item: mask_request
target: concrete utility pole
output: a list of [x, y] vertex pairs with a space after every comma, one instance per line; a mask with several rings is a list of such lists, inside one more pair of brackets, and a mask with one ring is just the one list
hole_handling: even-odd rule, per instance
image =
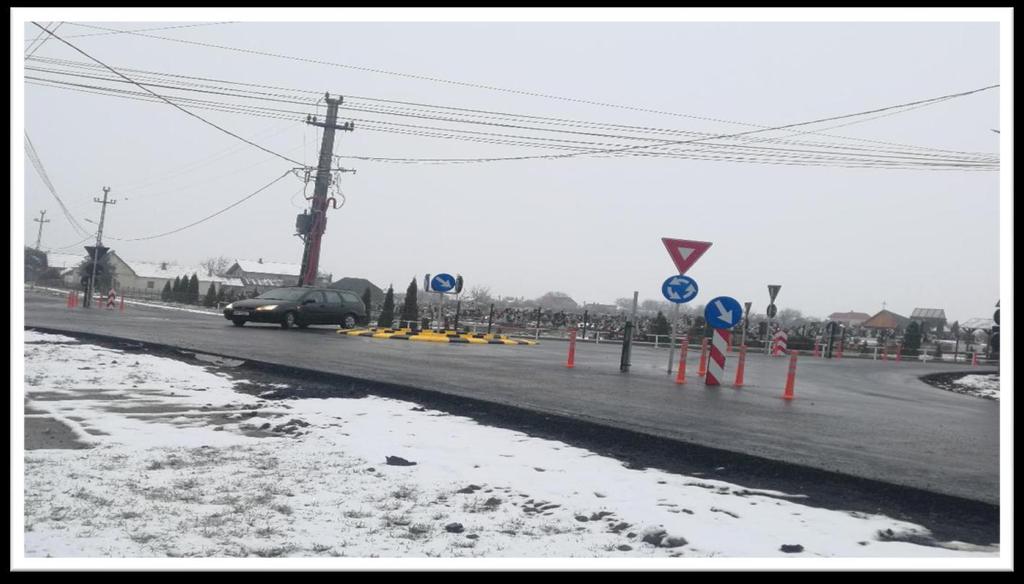
[[51, 221], [45, 219], [46, 210], [43, 210], [39, 219], [32, 219], [40, 224], [36, 242], [35, 247], [36, 250], [41, 250], [41, 238], [42, 234], [43, 224]]
[[314, 195], [311, 207], [312, 216], [304, 240], [305, 244], [299, 282], [300, 287], [312, 285], [316, 282], [321, 245], [321, 239], [326, 227], [326, 214], [328, 203], [327, 191], [331, 181], [331, 167], [335, 134], [335, 130], [352, 131], [354, 126], [351, 122], [341, 125], [337, 124], [337, 113], [339, 105], [343, 102], [343, 98], [331, 99], [328, 94], [324, 94], [328, 105], [325, 123], [318, 122], [314, 116], [307, 117], [307, 123], [324, 128], [322, 143], [315, 182]]
[[94, 197], [94, 202], [102, 204], [100, 221], [98, 227], [96, 245], [93, 252], [92, 271], [90, 278], [90, 284], [85, 296], [84, 307], [90, 306], [95, 287], [96, 270], [99, 259], [102, 255], [102, 236], [105, 217], [105, 211], [108, 204], [111, 205], [116, 204], [116, 200], [112, 199], [108, 200], [108, 194], [111, 189], [108, 187], [103, 187], [104, 195], [102, 201], [98, 198]]

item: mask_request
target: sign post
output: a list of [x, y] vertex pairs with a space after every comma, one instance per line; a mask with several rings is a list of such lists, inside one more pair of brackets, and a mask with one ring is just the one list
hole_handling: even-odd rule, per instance
[[[768, 288], [770, 299], [769, 305], [767, 309], [768, 325], [767, 333], [770, 335], [772, 326], [772, 319], [774, 319], [777, 313], [777, 309], [774, 303], [774, 301], [782, 285], [768, 285]], [[765, 353], [770, 356], [767, 339], [767, 335], [766, 334], [765, 345]]]
[[447, 273], [439, 273], [429, 280], [429, 290], [433, 291], [438, 293], [438, 315], [436, 327], [440, 333], [443, 322], [444, 315], [443, 311], [444, 299], [444, 294], [454, 290], [456, 287], [456, 278]]
[[744, 302], [744, 313], [742, 334], [741, 341], [741, 349], [746, 346], [746, 339], [747, 331], [749, 327], [749, 318], [750, 310], [752, 306], [752, 302]]
[[662, 291], [665, 298], [674, 304], [673, 320], [670, 336], [670, 347], [667, 373], [671, 375], [673, 371], [673, 363], [675, 352], [675, 339], [679, 317], [679, 304], [689, 302], [697, 296], [699, 290], [696, 281], [686, 276], [671, 276], [663, 282]]
[[705, 320], [713, 330], [711, 347], [704, 384], [718, 386], [724, 378], [727, 349], [732, 329], [742, 320], [743, 311], [738, 301], [729, 297], [722, 296], [711, 299], [705, 309]]

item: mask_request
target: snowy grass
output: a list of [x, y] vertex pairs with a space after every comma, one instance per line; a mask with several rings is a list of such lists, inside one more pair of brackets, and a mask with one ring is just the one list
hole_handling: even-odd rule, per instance
[[1000, 393], [999, 384], [999, 374], [986, 374], [982, 375], [972, 374], [960, 378], [953, 381], [953, 385], [962, 389], [964, 393], [992, 399], [999, 400]]
[[[808, 507], [799, 503], [799, 496], [655, 470], [630, 470], [619, 461], [562, 443], [493, 427], [403, 401], [380, 398], [270, 401], [234, 391], [238, 381], [215, 370], [163, 358], [63, 342], [58, 336], [26, 332], [26, 405], [66, 421], [91, 450], [27, 450], [25, 457], [25, 555], [29, 557], [670, 557], [995, 557], [999, 547], [981, 548], [955, 542], [935, 542], [926, 528], [883, 516]], [[386, 465], [389, 455], [417, 463], [409, 466]]]

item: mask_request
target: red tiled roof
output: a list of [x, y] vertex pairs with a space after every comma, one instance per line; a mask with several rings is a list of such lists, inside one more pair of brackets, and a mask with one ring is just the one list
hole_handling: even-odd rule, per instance
[[897, 329], [905, 327], [910, 322], [907, 318], [887, 310], [882, 310], [861, 324], [862, 327], [880, 329]]

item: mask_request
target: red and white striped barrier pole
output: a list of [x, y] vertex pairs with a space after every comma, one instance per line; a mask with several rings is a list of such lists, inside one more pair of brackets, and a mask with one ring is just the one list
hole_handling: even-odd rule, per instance
[[701, 353], [699, 362], [698, 366], [698, 370], [696, 374], [697, 377], [704, 377], [706, 373], [707, 344], [707, 338], [703, 336], [701, 344]]
[[819, 344], [815, 341], [813, 345], [813, 357], [818, 358], [816, 357], [820, 357]]
[[73, 305], [74, 299], [74, 293], [70, 291], [69, 292], [66, 303], [66, 308], [70, 309], [74, 307]]
[[882, 356], [882, 360], [884, 361], [888, 361], [888, 355], [887, 348], [883, 347]]
[[739, 359], [736, 376], [734, 384], [734, 387], [739, 388], [743, 387], [744, 380], [745, 360], [747, 351], [747, 347], [745, 345], [741, 345]]
[[798, 351], [794, 350], [791, 354], [789, 367], [786, 384], [784, 390], [783, 400], [792, 400], [794, 396], [795, 375], [796, 375]]
[[977, 354], [976, 350], [973, 354], [972, 361], [972, 366], [974, 367], [978, 367], [978, 361]]
[[726, 355], [728, 350], [729, 339], [731, 335], [729, 329], [713, 329], [711, 349], [707, 363], [707, 368], [705, 380], [705, 385], [711, 385], [718, 386], [724, 378], [725, 370]]
[[901, 362], [901, 357], [902, 345], [898, 347], [896, 354], [896, 362]]
[[841, 360], [843, 351], [843, 345], [841, 340], [838, 344], [837, 357], [836, 355], [837, 360]]
[[567, 364], [567, 368], [574, 368], [574, 361], [576, 342], [576, 338], [577, 330], [574, 328], [570, 330], [569, 345], [568, 359]]
[[677, 374], [675, 381], [676, 384], [685, 384], [686, 382], [685, 378], [686, 360], [689, 338], [684, 336], [681, 343], [681, 349]]
[[120, 309], [119, 307], [120, 312], [124, 312], [125, 308], [125, 300], [124, 293], [122, 293], [121, 296], [120, 305]]

